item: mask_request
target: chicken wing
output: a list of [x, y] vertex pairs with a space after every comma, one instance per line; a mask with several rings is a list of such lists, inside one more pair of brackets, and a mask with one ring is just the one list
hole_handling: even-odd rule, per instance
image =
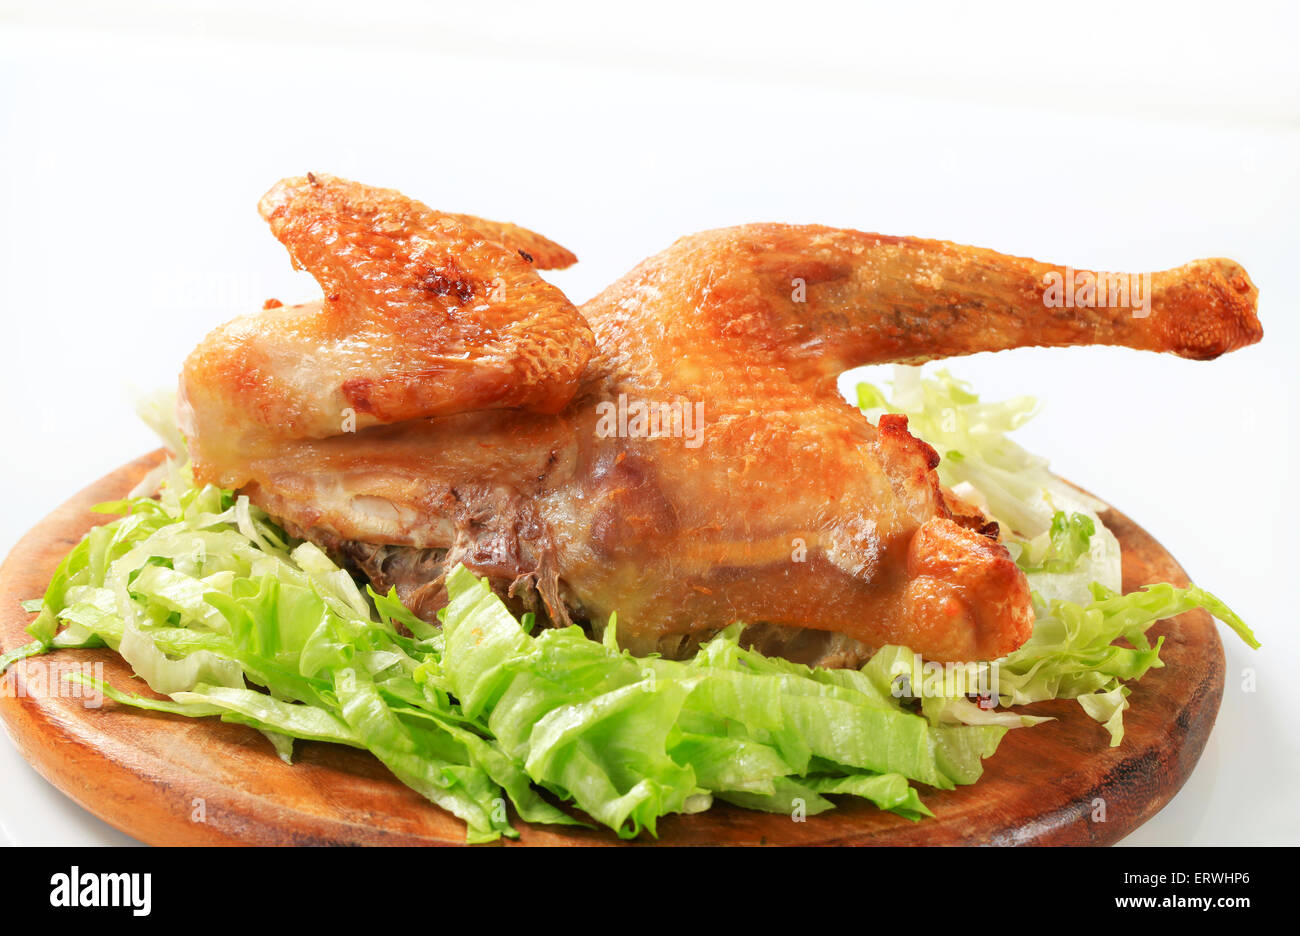
[[[953, 509], [934, 472], [938, 456], [896, 416], [873, 425], [838, 395], [834, 378], [847, 367], [1035, 345], [1114, 344], [1205, 360], [1260, 339], [1253, 286], [1237, 264], [1214, 259], [1129, 281], [1120, 303], [1089, 303], [1083, 291], [1058, 308], [1045, 303], [1046, 282], [1116, 282], [1115, 278], [951, 244], [811, 226], [753, 225], [693, 235], [643, 263], [576, 312], [516, 255], [397, 195], [346, 183], [287, 180], [262, 202], [276, 232], [345, 312], [317, 330], [313, 311], [270, 311], [213, 333], [190, 358], [181, 379], [196, 475], [241, 487], [294, 533], [311, 538], [430, 620], [445, 600], [441, 576], [458, 561], [490, 579], [509, 600], [559, 623], [580, 619], [598, 629], [617, 610], [619, 640], [635, 652], [683, 656], [733, 620], [750, 622], [743, 638], [766, 652], [828, 665], [855, 665], [880, 644], [903, 643], [933, 660], [991, 660], [1021, 645], [1033, 625], [1027, 582], [984, 518]], [[500, 273], [515, 277], [504, 301], [458, 316], [454, 289], [430, 294], [422, 258], [436, 248], [439, 268], [471, 271], [472, 292]], [[348, 381], [385, 389], [354, 433], [330, 428], [339, 406], [356, 398]]]
[[[225, 464], [247, 455], [272, 452], [282, 439], [322, 438], [371, 426], [473, 410], [515, 408], [554, 413], [570, 402], [594, 345], [588, 327], [565, 296], [537, 275], [529, 258], [560, 264], [573, 256], [540, 236], [511, 225], [437, 213], [391, 190], [375, 189], [322, 174], [280, 181], [258, 206], [297, 267], [309, 270], [325, 290], [323, 301], [277, 307], [236, 319], [211, 334], [186, 362], [181, 383], [181, 423], [191, 441], [196, 463]], [[247, 480], [227, 471], [213, 477], [234, 487]]]

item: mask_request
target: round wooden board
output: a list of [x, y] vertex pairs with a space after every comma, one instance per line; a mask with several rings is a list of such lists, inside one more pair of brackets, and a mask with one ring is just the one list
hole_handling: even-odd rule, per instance
[[[151, 844], [461, 844], [464, 825], [398, 782], [370, 754], [345, 747], [299, 742], [293, 767], [280, 762], [263, 736], [243, 726], [143, 712], [106, 702], [101, 709], [42, 691], [54, 667], [75, 662], [102, 663], [105, 678], [118, 688], [149, 692], [114, 653], [99, 651], [66, 651], [17, 663], [6, 677], [0, 712], [16, 746], [44, 777], [89, 811], [130, 835]], [[1009, 733], [978, 783], [951, 791], [920, 790], [936, 818], [913, 823], [846, 797], [838, 809], [800, 821], [719, 804], [704, 814], [668, 817], [661, 822], [659, 844], [1109, 844], [1118, 840], [1163, 808], [1190, 775], [1213, 725], [1223, 692], [1224, 658], [1215, 623], [1197, 610], [1157, 624], [1153, 633], [1165, 635], [1164, 668], [1152, 671], [1134, 687], [1123, 746], [1110, 749], [1105, 731], [1071, 702], [1044, 703], [1032, 709], [1059, 720]], [[109, 518], [89, 511], [93, 504], [123, 497], [162, 455], [158, 451], [129, 463], [77, 494], [26, 534], [0, 568], [0, 648], [6, 651], [29, 641], [24, 629], [31, 619], [19, 601], [41, 596], [60, 559], [91, 527]], [[1124, 591], [1158, 580], [1186, 585], [1185, 572], [1151, 536], [1116, 510], [1102, 516], [1122, 544]], [[610, 832], [517, 824], [523, 845], [617, 844]]]

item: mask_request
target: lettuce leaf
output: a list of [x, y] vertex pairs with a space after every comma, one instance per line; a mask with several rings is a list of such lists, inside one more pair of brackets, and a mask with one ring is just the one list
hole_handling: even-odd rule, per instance
[[1059, 574], [1072, 572], [1089, 552], [1091, 541], [1097, 530], [1097, 523], [1093, 517], [1077, 512], [1068, 514], [1064, 511], [1059, 511], [1053, 516], [1049, 529], [1034, 540], [1022, 542], [1016, 561], [1025, 572]]
[[998, 725], [933, 724], [861, 673], [818, 671], [740, 648], [738, 626], [728, 629], [688, 662], [633, 658], [617, 649], [615, 620], [597, 642], [575, 627], [530, 634], [531, 622], [518, 622], [485, 583], [459, 567], [447, 579], [452, 600], [440, 630], [414, 617], [393, 594], [365, 593], [315, 545], [292, 542], [251, 503], [214, 488], [195, 486], [184, 467], [173, 466], [159, 498], [129, 498], [104, 507], [126, 514], [92, 531], [64, 560], [39, 608], [36, 639], [4, 662], [59, 646], [103, 644], [118, 650], [157, 697], [100, 687], [118, 703], [190, 717], [216, 717], [257, 728], [288, 761], [295, 740], [353, 745], [370, 751], [400, 779], [465, 822], [471, 843], [514, 835], [506, 805], [527, 822], [579, 823], [554, 801], [567, 802], [626, 837], [656, 832], [662, 816], [706, 810], [716, 797], [808, 816], [834, 806], [829, 797], [855, 795], [914, 820], [929, 814], [913, 784], [945, 788], [975, 781], [1006, 728]]
[[1004, 705], [1021, 705], [1056, 698], [1076, 699], [1091, 718], [1103, 724], [1109, 734], [1111, 747], [1123, 742], [1122, 711], [1128, 707], [1129, 688], [1123, 683], [1139, 679], [1150, 669], [1164, 667], [1158, 656], [1164, 637], [1151, 641], [1146, 632], [1159, 620], [1170, 618], [1194, 608], [1203, 608], [1226, 623], [1253, 649], [1261, 646], [1251, 631], [1220, 599], [1198, 587], [1179, 588], [1168, 584], [1156, 584], [1123, 596], [1094, 585], [1094, 600], [1085, 606], [1062, 601], [1045, 602], [1036, 596], [1037, 621], [1031, 638], [1019, 649], [996, 663], [998, 694]]
[[445, 579], [450, 600], [442, 620], [446, 646], [440, 669], [467, 716], [484, 719], [489, 731], [535, 782], [626, 837], [656, 830], [659, 817], [705, 809], [714, 795], [755, 808], [817, 812], [831, 807], [822, 794], [859, 795], [911, 819], [928, 814], [909, 780], [944, 789], [975, 781], [1007, 729], [996, 725], [932, 724], [861, 674], [839, 674], [765, 657], [739, 646], [739, 625], [725, 630], [688, 662], [636, 658], [617, 649], [612, 620], [601, 642], [590, 639], [577, 627], [547, 630], [531, 637], [483, 581], [458, 565]]
[[161, 699], [124, 694], [105, 686], [106, 695], [122, 703], [189, 716], [217, 716], [260, 729], [287, 760], [294, 739], [355, 745], [370, 750], [406, 783], [467, 822], [467, 840], [479, 842], [517, 833], [509, 825], [506, 802], [531, 821], [574, 822], [538, 795], [523, 772], [492, 739], [471, 728], [450, 696], [416, 672], [438, 658], [430, 642], [400, 631], [395, 622], [410, 623], [411, 616], [390, 595], [380, 616], [349, 576], [312, 544], [292, 544], [261, 510], [227, 492], [194, 484], [185, 466], [172, 466], [160, 498], [138, 497], [100, 506], [126, 515], [89, 532], [60, 564], [30, 629], [36, 640], [4, 658], [3, 664], [54, 647], [102, 643], [117, 650]]
[[1098, 517], [1108, 506], [1053, 474], [1046, 459], [1028, 452], [1008, 436], [1031, 419], [1040, 410], [1036, 399], [1025, 396], [997, 402], [982, 401], [969, 385], [941, 369], [931, 376], [923, 376], [922, 367], [896, 366], [890, 395], [867, 383], [857, 386], [858, 406], [875, 422], [883, 412], [907, 415], [911, 432], [934, 447], [941, 457], [938, 472], [941, 482], [998, 522], [1014, 555], [1028, 548], [1043, 556], [1052, 542], [1053, 522], [1062, 515], [1075, 525], [1068, 529], [1077, 544], [1085, 519], [1094, 525], [1084, 551], [1072, 554], [1074, 562], [1058, 561], [1037, 569], [1036, 557], [1030, 557], [1027, 575], [1032, 589], [1049, 598], [1085, 604], [1091, 599], [1090, 586], [1095, 582], [1117, 592], [1121, 586], [1121, 551], [1118, 541]]
[[[1057, 698], [1076, 699], [1087, 714], [1106, 728], [1112, 745], [1121, 744], [1129, 687], [1123, 685], [1160, 666], [1161, 639], [1151, 643], [1145, 633], [1156, 621], [1201, 607], [1225, 623], [1253, 649], [1260, 645], [1250, 630], [1220, 599], [1200, 588], [1160, 584], [1120, 596], [1121, 562], [1119, 543], [1099, 517], [1107, 505], [1051, 474], [1046, 459], [1030, 454], [1007, 436], [1037, 413], [1037, 403], [1030, 396], [992, 403], [981, 401], [968, 385], [942, 370], [924, 377], [921, 368], [898, 366], [890, 395], [865, 382], [858, 387], [858, 404], [871, 419], [887, 412], [907, 414], [910, 430], [940, 452], [939, 480], [1001, 524], [1004, 542], [1024, 572], [1034, 594], [1036, 621], [1032, 636], [1020, 649], [984, 670], [981, 682], [996, 681], [996, 695], [1003, 706], [1017, 706]], [[1043, 718], [993, 710], [970, 702], [975, 687], [964, 684], [921, 695], [922, 711], [933, 720], [1018, 727], [1035, 724]], [[912, 686], [922, 679], [922, 662], [903, 648], [884, 648], [866, 669], [886, 660], [895, 677], [907, 675]]]

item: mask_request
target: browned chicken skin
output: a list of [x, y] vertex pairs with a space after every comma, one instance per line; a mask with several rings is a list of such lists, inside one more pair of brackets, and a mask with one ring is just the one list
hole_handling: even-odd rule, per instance
[[[273, 515], [366, 573], [381, 589], [393, 583], [413, 610], [429, 619], [445, 599], [440, 576], [457, 561], [490, 578], [517, 604], [600, 626], [617, 610], [620, 641], [632, 650], [681, 656], [734, 620], [750, 622], [745, 638], [765, 651], [829, 665], [856, 665], [874, 646], [900, 642], [934, 660], [992, 659], [1016, 649], [1032, 630], [1032, 610], [1024, 577], [980, 517], [954, 516], [936, 478], [936, 454], [893, 416], [873, 426], [837, 393], [836, 376], [853, 365], [932, 358], [1031, 345], [1115, 344], [1205, 360], [1260, 339], [1254, 289], [1242, 268], [1226, 260], [1202, 261], [1149, 277], [1149, 292], [1121, 307], [1046, 307], [1044, 278], [1067, 269], [946, 243], [809, 226], [751, 225], [685, 237], [576, 311], [516, 253], [564, 259], [522, 229], [443, 215], [387, 191], [319, 176], [280, 183], [262, 202], [273, 229], [326, 290], [326, 303], [272, 310], [217, 329], [191, 356], [181, 377], [182, 418], [199, 478], [243, 489]], [[340, 430], [343, 408], [367, 417]], [[503, 294], [482, 286], [504, 279]]]
[[202, 427], [190, 441], [196, 463], [216, 466], [275, 451], [282, 439], [323, 438], [370, 426], [468, 411], [507, 408], [555, 413], [570, 401], [593, 348], [590, 330], [567, 298], [535, 273], [532, 262], [565, 266], [573, 254], [537, 235], [513, 225], [437, 213], [390, 190], [370, 188], [324, 175], [282, 180], [261, 201], [259, 209], [298, 267], [310, 270], [325, 290], [324, 300], [300, 306], [281, 306], [236, 319], [214, 332], [186, 361], [182, 405], [202, 413]]

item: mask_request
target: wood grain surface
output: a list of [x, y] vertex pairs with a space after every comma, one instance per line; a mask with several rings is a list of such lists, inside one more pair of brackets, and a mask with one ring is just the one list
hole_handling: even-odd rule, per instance
[[[461, 844], [464, 825], [404, 786], [365, 751], [299, 741], [293, 767], [280, 762], [263, 736], [246, 727], [126, 709], [107, 700], [100, 709], [44, 690], [54, 667], [79, 662], [103, 664], [104, 677], [118, 688], [149, 692], [113, 652], [61, 651], [16, 664], [5, 678], [0, 713], [14, 744], [44, 777], [83, 807], [131, 836], [152, 844]], [[705, 814], [667, 817], [661, 823], [658, 844], [1107, 844], [1117, 841], [1160, 810], [1189, 777], [1213, 725], [1223, 692], [1224, 658], [1215, 623], [1206, 613], [1197, 610], [1157, 624], [1151, 633], [1166, 635], [1162, 667], [1134, 685], [1123, 746], [1108, 748], [1106, 733], [1072, 702], [1041, 703], [1030, 710], [1059, 720], [1009, 733], [977, 784], [948, 791], [919, 790], [937, 818], [914, 823], [846, 797], [836, 810], [799, 821], [719, 804]], [[6, 650], [30, 641], [23, 629], [32, 618], [18, 602], [40, 596], [60, 559], [89, 528], [108, 519], [89, 510], [92, 504], [122, 497], [161, 456], [156, 452], [125, 465], [73, 497], [25, 535], [0, 568], [0, 647]], [[1124, 591], [1158, 580], [1186, 585], [1185, 572], [1153, 538], [1117, 510], [1102, 515], [1123, 546]], [[605, 831], [527, 825], [516, 821], [523, 845], [593, 845], [619, 842]], [[1104, 821], [1096, 821], [1098, 802], [1104, 802]]]

